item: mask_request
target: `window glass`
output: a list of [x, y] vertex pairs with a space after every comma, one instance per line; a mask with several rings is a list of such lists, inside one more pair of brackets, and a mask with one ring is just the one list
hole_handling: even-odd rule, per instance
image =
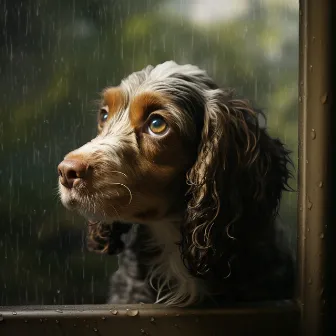
[[[116, 266], [116, 259], [87, 252], [85, 242], [86, 224], [83, 219], [65, 210], [58, 199], [56, 167], [66, 153], [92, 138], [96, 131], [96, 109], [95, 100], [99, 98], [98, 92], [108, 85], [117, 85], [124, 76], [149, 64], [155, 64], [172, 59], [179, 63], [193, 63], [207, 70], [222, 86], [235, 88], [239, 94], [251, 99], [267, 113], [270, 133], [281, 138], [293, 152], [293, 162], [297, 163], [297, 142], [298, 16], [298, 0], [199, 0], [195, 1], [157, 0], [38, 0], [34, 1], [4, 0], [0, 4], [0, 122], [0, 305], [104, 303], [106, 298], [109, 276]], [[296, 220], [296, 194], [284, 194], [281, 210], [281, 221], [291, 229], [294, 244]]]

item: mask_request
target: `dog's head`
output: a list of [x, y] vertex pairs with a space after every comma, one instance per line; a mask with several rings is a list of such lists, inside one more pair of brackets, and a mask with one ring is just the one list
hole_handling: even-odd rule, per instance
[[166, 225], [168, 219], [179, 220], [181, 224], [181, 253], [186, 265], [193, 274], [204, 274], [215, 266], [220, 258], [226, 258], [231, 246], [235, 240], [253, 239], [267, 232], [277, 213], [282, 191], [286, 188], [290, 174], [287, 168], [288, 154], [279, 140], [271, 138], [259, 125], [260, 113], [253, 109], [247, 101], [235, 99], [232, 92], [220, 89], [206, 73], [195, 66], [167, 62], [155, 67], [150, 66], [141, 71], [132, 74], [117, 87], [108, 88], [102, 92], [101, 108], [98, 114], [98, 135], [90, 142], [66, 155], [59, 167], [59, 189], [62, 202], [67, 208], [76, 210], [91, 221], [109, 223], [116, 221], [133, 222], [154, 225]]

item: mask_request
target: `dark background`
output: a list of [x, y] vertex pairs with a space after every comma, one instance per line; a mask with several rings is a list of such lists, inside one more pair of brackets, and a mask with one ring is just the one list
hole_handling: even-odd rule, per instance
[[[149, 64], [155, 64], [172, 59], [180, 63], [193, 63], [204, 68], [222, 85], [236, 88], [237, 92], [253, 100], [266, 112], [271, 135], [280, 137], [293, 152], [292, 158], [297, 164], [298, 1], [292, 0], [238, 0], [234, 1], [218, 0], [180, 1], [160, 0], [0, 0], [0, 305], [96, 303], [105, 302], [109, 276], [116, 265], [114, 258], [95, 255], [86, 251], [85, 234], [86, 226], [84, 220], [64, 210], [57, 197], [57, 165], [66, 153], [92, 138], [96, 131], [96, 109], [94, 101], [99, 98], [98, 92], [108, 85], [116, 85], [124, 76]], [[282, 223], [290, 228], [295, 244], [296, 204], [296, 192], [284, 196], [281, 212]]]

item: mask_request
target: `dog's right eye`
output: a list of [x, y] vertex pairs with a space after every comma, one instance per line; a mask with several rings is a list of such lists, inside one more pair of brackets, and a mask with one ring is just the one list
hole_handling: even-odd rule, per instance
[[108, 106], [101, 108], [99, 116], [99, 121], [101, 124], [105, 123], [108, 118]]

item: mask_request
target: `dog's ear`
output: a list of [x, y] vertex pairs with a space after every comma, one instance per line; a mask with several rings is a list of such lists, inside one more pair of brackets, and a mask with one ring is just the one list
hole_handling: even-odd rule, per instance
[[252, 108], [247, 101], [234, 99], [232, 93], [217, 89], [210, 91], [206, 100], [203, 131], [197, 159], [194, 165], [187, 175], [187, 182], [189, 186], [186, 224], [181, 228], [182, 238], [180, 245], [182, 257], [186, 266], [194, 276], [213, 276], [222, 278], [230, 274], [230, 258], [239, 253], [237, 249], [242, 247], [248, 252], [248, 245], [255, 244], [266, 239], [274, 228], [274, 221], [277, 214], [282, 191], [289, 188], [287, 182], [290, 176], [287, 165], [290, 161], [288, 152], [279, 140], [271, 138], [264, 129], [260, 128], [258, 119], [262, 114]]
[[126, 233], [131, 229], [131, 224], [127, 224], [116, 222], [112, 224], [108, 224], [101, 222], [96, 222], [92, 223], [90, 222], [88, 226], [87, 243], [88, 250], [103, 254], [107, 254], [112, 255], [119, 254], [124, 248], [124, 243], [121, 238], [121, 235]]

